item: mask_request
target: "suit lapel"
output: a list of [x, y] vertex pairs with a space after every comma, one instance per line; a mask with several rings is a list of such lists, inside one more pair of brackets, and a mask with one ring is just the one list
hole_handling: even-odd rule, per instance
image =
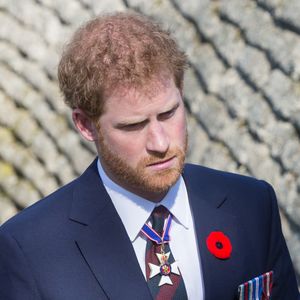
[[131, 242], [121, 221], [105, 189], [100, 180], [95, 161], [78, 180], [80, 181], [74, 194], [74, 198], [73, 205], [71, 210], [70, 219], [80, 224], [75, 241], [84, 259], [97, 280], [106, 294], [108, 298], [117, 299], [151, 299], [151, 296], [135, 255]]
[[[211, 175], [208, 169], [190, 166], [186, 166], [183, 174], [187, 189], [193, 214], [196, 233], [198, 241], [204, 283], [205, 299], [232, 299], [236, 296], [241, 276], [244, 263], [244, 259], [241, 253], [245, 253], [243, 248], [244, 244], [241, 239], [243, 235], [242, 230], [237, 222], [236, 217], [229, 214], [222, 210], [222, 206], [226, 204], [228, 192], [224, 183], [224, 178], [218, 182], [219, 178]], [[230, 238], [232, 246], [232, 252], [230, 258], [223, 260], [217, 258], [210, 253], [206, 245], [206, 240], [209, 234], [214, 231], [221, 231]]]

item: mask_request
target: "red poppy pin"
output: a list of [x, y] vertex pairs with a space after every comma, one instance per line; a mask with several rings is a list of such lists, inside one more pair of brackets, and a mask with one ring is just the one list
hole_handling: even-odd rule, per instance
[[219, 231], [214, 231], [209, 234], [209, 235], [206, 240], [206, 244], [209, 251], [216, 257], [224, 260], [230, 258], [231, 253], [232, 251], [232, 247], [231, 243], [229, 239], [223, 232]]

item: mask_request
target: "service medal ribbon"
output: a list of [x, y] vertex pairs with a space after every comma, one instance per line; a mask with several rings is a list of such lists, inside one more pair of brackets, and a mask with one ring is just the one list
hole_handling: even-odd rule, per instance
[[270, 271], [252, 279], [240, 285], [239, 286], [239, 300], [269, 300], [271, 296], [271, 292], [273, 283], [273, 271]]

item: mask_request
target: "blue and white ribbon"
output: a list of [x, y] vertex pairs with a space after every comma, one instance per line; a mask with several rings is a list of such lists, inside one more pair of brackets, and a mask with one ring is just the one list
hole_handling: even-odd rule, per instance
[[152, 228], [147, 224], [145, 223], [141, 230], [146, 237], [155, 242], [158, 244], [163, 244], [170, 241], [170, 238], [169, 233], [172, 220], [172, 216], [171, 213], [168, 217], [166, 222], [165, 223], [163, 231], [162, 236], [161, 236]]

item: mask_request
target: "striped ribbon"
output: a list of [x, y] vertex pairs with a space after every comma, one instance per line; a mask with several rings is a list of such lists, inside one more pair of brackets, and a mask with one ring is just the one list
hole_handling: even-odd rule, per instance
[[239, 300], [268, 300], [270, 299], [273, 281], [273, 271], [271, 271], [257, 277], [247, 282], [240, 285], [239, 286]]

